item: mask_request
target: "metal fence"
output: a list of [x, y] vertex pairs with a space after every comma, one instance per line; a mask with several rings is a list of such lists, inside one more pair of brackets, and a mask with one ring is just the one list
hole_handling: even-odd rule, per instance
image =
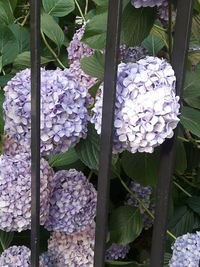
[[[105, 248], [107, 229], [107, 224], [110, 182], [110, 172], [112, 149], [112, 140], [116, 87], [116, 83], [120, 34], [122, 8], [123, 0], [109, 0], [107, 35], [105, 64], [104, 83], [105, 90], [103, 102], [103, 110], [100, 153], [100, 163], [98, 179], [98, 195], [96, 225], [95, 250], [94, 267], [103, 267], [105, 264]], [[31, 110], [32, 139], [31, 143], [32, 163], [32, 205], [31, 210], [32, 214], [31, 233], [31, 267], [39, 267], [39, 245], [40, 237], [39, 233], [40, 225], [39, 217], [40, 209], [40, 4], [41, 0], [32, 0], [31, 3]], [[175, 148], [177, 136], [177, 129], [174, 137], [168, 140], [162, 145], [160, 157], [160, 165], [159, 178], [157, 186], [156, 207], [152, 243], [150, 267], [163, 267], [163, 263], [166, 234], [168, 204], [171, 184], [175, 153]], [[177, 0], [177, 14], [173, 50], [171, 63], [177, 78], [177, 85], [176, 87], [177, 93], [181, 98], [185, 74], [185, 67], [191, 28], [193, 5], [193, 0]]]

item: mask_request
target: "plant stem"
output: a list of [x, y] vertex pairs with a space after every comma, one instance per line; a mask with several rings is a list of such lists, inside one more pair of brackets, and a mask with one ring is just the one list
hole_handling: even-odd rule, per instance
[[173, 182], [176, 186], [178, 188], [184, 193], [188, 196], [191, 197], [193, 196], [188, 192], [176, 182], [174, 180]]
[[41, 30], [41, 35], [44, 42], [46, 46], [55, 58], [58, 63], [59, 64], [61, 68], [65, 69], [66, 68], [63, 64], [59, 59], [57, 55], [53, 50], [49, 44], [48, 43], [43, 32]]
[[[130, 190], [126, 184], [119, 175], [117, 175], [120, 180], [121, 183], [128, 192], [132, 195], [134, 199], [138, 201], [139, 203], [144, 209], [152, 219], [155, 219], [155, 217], [152, 212], [148, 209], [142, 201]], [[167, 229], [167, 234], [175, 240], [176, 240], [176, 237], [168, 230]]]
[[168, 24], [168, 31], [169, 47], [169, 56], [171, 61], [172, 53], [172, 4], [171, 0], [169, 0], [168, 3], [168, 15], [169, 19]]
[[184, 142], [191, 142], [189, 140], [180, 136], [178, 136], [178, 139]]
[[188, 181], [188, 179], [181, 175], [177, 173], [174, 175], [178, 177], [178, 178], [183, 180], [184, 182], [193, 187], [196, 188], [200, 189], [200, 186], [196, 184], [191, 183], [193, 182]]
[[30, 14], [30, 10], [26, 15], [22, 23], [21, 24], [22, 28], [24, 26], [27, 21], [28, 18]]
[[86, 21], [84, 15], [79, 4], [77, 0], [74, 0], [75, 3], [79, 11], [80, 15], [82, 18], [85, 23]]
[[86, 0], [85, 11], [85, 16], [86, 16], [88, 9], [89, 0]]
[[91, 170], [88, 176], [88, 180], [89, 182], [93, 174], [93, 171]]

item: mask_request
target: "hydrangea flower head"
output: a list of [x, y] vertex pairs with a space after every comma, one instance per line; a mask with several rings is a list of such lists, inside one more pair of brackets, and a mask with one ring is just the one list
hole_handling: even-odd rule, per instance
[[94, 224], [86, 230], [80, 233], [77, 233], [73, 235], [68, 235], [62, 232], [53, 232], [48, 242], [48, 250], [49, 254], [54, 261], [56, 267], [80, 267], [78, 266], [85, 267], [93, 267], [94, 249], [94, 241], [95, 229]]
[[191, 234], [189, 233], [184, 235], [177, 238], [173, 246], [172, 245], [173, 254], [171, 259], [169, 262], [169, 266], [172, 267], [197, 267], [199, 266], [200, 258], [200, 232], [196, 232], [195, 234]]
[[106, 260], [114, 261], [120, 259], [124, 259], [128, 253], [130, 249], [130, 245], [128, 244], [124, 245], [120, 245], [113, 243], [106, 251]]
[[[87, 21], [81, 28], [77, 30], [72, 39], [67, 49], [68, 53], [68, 61], [70, 65], [74, 63], [76, 61], [80, 62], [80, 61], [82, 58], [90, 56], [94, 54], [95, 50], [91, 48], [86, 44], [81, 41], [82, 38], [85, 32], [85, 27], [86, 29]], [[125, 50], [126, 46], [125, 45], [121, 45], [120, 47], [119, 56], [119, 60], [122, 60], [124, 57]], [[105, 53], [105, 49], [100, 52]]]
[[[41, 153], [45, 154], [66, 152], [71, 147], [75, 145], [80, 139], [86, 135], [88, 118], [86, 106], [86, 102], [87, 90], [79, 85], [79, 84], [67, 70], [63, 71], [59, 69], [46, 71], [41, 68]], [[4, 111], [5, 117], [5, 130], [12, 139], [13, 136], [19, 144], [26, 147], [30, 147], [31, 137], [31, 114], [30, 69], [26, 69], [18, 73], [10, 80], [4, 89], [5, 93]]]
[[73, 75], [77, 82], [79, 82], [81, 86], [87, 89], [87, 90], [91, 88], [91, 87], [95, 85], [95, 84], [98, 80], [99, 79], [90, 76], [86, 74], [85, 73], [82, 69], [79, 61], [74, 61], [70, 66], [69, 71], [71, 74], [72, 75]]
[[[4, 251], [1, 255], [0, 258], [0, 266], [3, 267], [31, 267], [31, 250], [25, 246], [12, 246]], [[50, 262], [50, 258], [47, 253], [43, 253], [40, 257], [40, 267], [54, 267], [51, 261]]]
[[40, 255], [40, 265], [38, 266], [43, 267], [54, 267], [53, 262], [53, 261], [47, 252], [46, 252]]
[[87, 22], [86, 24], [85, 22], [81, 28], [77, 30], [73, 37], [72, 41], [70, 43], [68, 49], [67, 47], [68, 55], [68, 60], [69, 64], [72, 64], [73, 62], [78, 60], [79, 61], [84, 57], [89, 56], [94, 54], [94, 49], [91, 48], [86, 44], [82, 42], [81, 41], [82, 38], [84, 34]]
[[1, 255], [0, 258], [0, 266], [3, 267], [30, 267], [30, 256], [31, 254], [30, 249], [24, 246], [12, 246], [4, 251]]
[[96, 208], [97, 194], [95, 189], [93, 185], [89, 183], [87, 179], [82, 172], [79, 172], [74, 169], [67, 170], [60, 171], [55, 174], [53, 182], [54, 184], [53, 192], [52, 196], [50, 200], [50, 211], [49, 218], [45, 225], [46, 229], [51, 231], [51, 230], [59, 232], [65, 232], [69, 234], [75, 234], [73, 233], [84, 231], [93, 221], [96, 214]]
[[[180, 97], [175, 96], [175, 85], [176, 79], [171, 65], [164, 60], [156, 57], [147, 57], [135, 63], [120, 63], [118, 67], [118, 73], [116, 91], [115, 114], [113, 148], [113, 153], [120, 153], [127, 150], [133, 153], [137, 152], [147, 152], [152, 153], [155, 147], [163, 143], [166, 138], [171, 138], [173, 135], [173, 130], [177, 125], [179, 121], [178, 115], [180, 106], [178, 102]], [[101, 125], [103, 98], [103, 86], [101, 86], [99, 96], [97, 96], [93, 111], [91, 122], [95, 124], [95, 128], [100, 135], [101, 131]]]
[[[129, 187], [129, 188], [136, 196], [139, 199], [143, 202], [146, 208], [150, 209], [153, 214], [154, 212], [154, 206], [151, 202], [151, 200], [152, 188], [149, 186], [143, 186], [138, 183], [131, 181]], [[152, 225], [153, 224], [153, 220], [145, 210], [140, 204], [137, 200], [136, 201], [130, 193], [128, 193], [126, 199], [125, 204], [128, 205], [136, 207], [139, 207], [140, 212], [142, 216], [143, 221], [145, 230], [149, 229]]]
[[[16, 231], [20, 232], [24, 230], [30, 229], [31, 225], [31, 156], [27, 153], [22, 153], [15, 156], [0, 155], [0, 229], [4, 231]], [[41, 175], [40, 184], [40, 224], [43, 225], [47, 218], [49, 214], [49, 198], [51, 193], [49, 187], [49, 183], [53, 178], [53, 171], [45, 159], [41, 159], [40, 164], [41, 162], [40, 177]]]
[[128, 47], [125, 52], [125, 55], [124, 60], [127, 62], [131, 62], [135, 63], [136, 62], [142, 58], [146, 57], [148, 54], [148, 53], [147, 49], [142, 46], [136, 46], [134, 47]]
[[145, 7], [149, 7], [160, 6], [162, 4], [163, 0], [131, 0], [132, 5], [136, 8]]
[[4, 139], [3, 146], [3, 150], [4, 154], [8, 155], [9, 156], [14, 156], [20, 153], [26, 153], [26, 152], [30, 153], [30, 147], [28, 147], [28, 148], [19, 144], [15, 139], [16, 138], [8, 137], [10, 136], [5, 136]]

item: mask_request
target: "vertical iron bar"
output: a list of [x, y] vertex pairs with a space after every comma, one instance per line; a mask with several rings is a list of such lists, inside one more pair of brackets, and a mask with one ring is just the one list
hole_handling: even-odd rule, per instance
[[[151, 260], [150, 267], [163, 267], [163, 262], [165, 247], [166, 236], [167, 218], [169, 198], [170, 191], [172, 180], [173, 166], [174, 168], [175, 151], [177, 135], [177, 128], [173, 138], [168, 140], [162, 145], [160, 163], [159, 178], [157, 186], [156, 205], [154, 228], [152, 241]], [[185, 68], [191, 28], [193, 8], [193, 0], [178, 0], [177, 7], [177, 17], [176, 21], [174, 41], [172, 57], [172, 66], [175, 72], [177, 80], [176, 92], [181, 98], [182, 94], [185, 76]]]
[[116, 88], [117, 69], [118, 61], [119, 49], [119, 45], [121, 22], [122, 4], [122, 0], [109, 0], [107, 32], [106, 52], [105, 61], [104, 84], [103, 109], [102, 116], [101, 139], [100, 145], [101, 145], [99, 164], [98, 187], [97, 215], [96, 220], [95, 252], [94, 261], [94, 267], [105, 267], [105, 247], [107, 231], [107, 222], [109, 201], [110, 181], [110, 169], [112, 153], [112, 147], [114, 115]]
[[40, 4], [41, 0], [31, 0], [30, 14], [31, 22], [31, 173], [32, 177], [31, 182], [31, 267], [39, 267], [39, 234], [40, 228]]

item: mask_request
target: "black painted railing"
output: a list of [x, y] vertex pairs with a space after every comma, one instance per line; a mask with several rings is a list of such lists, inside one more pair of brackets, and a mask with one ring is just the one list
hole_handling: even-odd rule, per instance
[[[94, 267], [102, 267], [106, 264], [104, 262], [105, 247], [107, 231], [108, 208], [109, 202], [110, 176], [110, 172], [112, 149], [112, 136], [113, 128], [116, 84], [118, 57], [120, 34], [121, 17], [123, 0], [109, 0], [106, 52], [105, 62], [104, 85], [105, 89], [104, 91], [101, 142], [100, 163], [98, 181], [98, 195], [96, 227]], [[32, 213], [31, 236], [31, 267], [39, 267], [39, 251], [40, 239], [39, 234], [40, 224], [39, 220], [40, 204], [40, 4], [41, 0], [31, 0], [31, 102], [32, 114], [31, 118], [32, 124], [32, 141], [31, 145], [32, 159]], [[166, 141], [162, 146], [160, 158], [160, 172], [157, 187], [156, 208], [152, 244], [150, 267], [163, 267], [163, 262], [165, 246], [167, 221], [167, 213], [175, 154], [175, 148], [177, 136], [177, 129], [174, 137]], [[193, 0], [177, 0], [177, 14], [173, 50], [171, 62], [177, 78], [177, 93], [181, 98], [185, 74], [185, 67], [191, 28], [193, 5]]]

